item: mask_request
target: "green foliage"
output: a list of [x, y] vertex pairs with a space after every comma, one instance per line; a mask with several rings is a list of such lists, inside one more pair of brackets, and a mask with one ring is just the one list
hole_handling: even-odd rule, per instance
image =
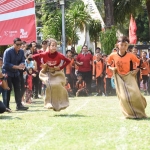
[[143, 9], [142, 4], [142, 0], [113, 0], [114, 12], [114, 19], [116, 24], [118, 23], [123, 24], [125, 21], [126, 16], [128, 18], [130, 18], [130, 16], [132, 13], [134, 17], [135, 16], [140, 13], [141, 13], [141, 12]]
[[138, 16], [136, 20], [137, 26], [137, 35], [138, 41], [145, 42], [147, 41], [148, 43], [149, 39], [149, 22], [147, 12], [146, 10], [145, 12], [139, 15]]
[[78, 54], [81, 52], [82, 46], [83, 45], [79, 45], [79, 47], [78, 45], [76, 49]]
[[115, 45], [117, 40], [116, 33], [116, 28], [114, 27], [110, 28], [112, 29], [108, 29], [104, 32], [101, 32], [100, 35], [100, 39], [102, 51], [106, 53], [106, 54], [110, 54]]
[[101, 30], [101, 22], [98, 20], [96, 20], [92, 19], [89, 24], [89, 29], [88, 27], [89, 30], [90, 40], [94, 42], [95, 42], [95, 47], [97, 47], [97, 43], [99, 39]]

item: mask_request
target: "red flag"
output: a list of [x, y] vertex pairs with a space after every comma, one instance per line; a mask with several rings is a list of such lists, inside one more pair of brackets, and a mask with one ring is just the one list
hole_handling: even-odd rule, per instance
[[13, 44], [13, 39], [17, 37], [21, 38], [22, 40], [27, 42], [28, 43], [32, 41], [36, 41], [36, 26], [35, 11], [35, 7], [34, 0], [0, 0], [0, 45], [6, 45]]
[[136, 44], [137, 43], [137, 39], [136, 32], [137, 28], [136, 23], [132, 15], [131, 15], [129, 27], [129, 36], [130, 44]]

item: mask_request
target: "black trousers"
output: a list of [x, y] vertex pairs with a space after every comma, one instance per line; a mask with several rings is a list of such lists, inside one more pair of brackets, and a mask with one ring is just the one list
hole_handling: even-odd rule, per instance
[[0, 113], [4, 113], [6, 110], [6, 108], [4, 104], [0, 101]]
[[33, 84], [33, 88], [32, 86], [33, 93], [33, 97], [36, 98], [38, 97], [39, 87], [39, 73], [37, 73], [35, 78], [34, 76], [32, 82]]
[[106, 94], [110, 94], [111, 93], [112, 95], [112, 89], [111, 82], [111, 78], [106, 78]]
[[102, 76], [101, 78], [100, 76], [96, 78], [97, 82], [97, 92], [100, 93], [98, 92], [102, 93], [105, 93], [104, 86], [104, 77]]
[[20, 73], [20, 78], [21, 90], [21, 98], [22, 98], [25, 92], [25, 82], [23, 77], [23, 73]]
[[21, 105], [21, 98], [22, 100], [21, 93], [21, 84], [20, 80], [21, 82], [20, 77], [21, 76], [13, 77], [8, 76], [7, 80], [9, 88], [11, 89], [7, 91], [7, 108], [9, 108], [10, 98], [11, 93], [12, 89], [12, 85], [13, 85], [15, 97], [15, 101], [18, 107], [19, 106]]
[[78, 74], [82, 74], [83, 79], [86, 83], [86, 87], [88, 91], [88, 93], [91, 93], [91, 89], [92, 75], [92, 71], [83, 72], [79, 71], [78, 70]]
[[42, 85], [42, 82], [39, 78], [39, 85], [38, 92], [41, 96]]

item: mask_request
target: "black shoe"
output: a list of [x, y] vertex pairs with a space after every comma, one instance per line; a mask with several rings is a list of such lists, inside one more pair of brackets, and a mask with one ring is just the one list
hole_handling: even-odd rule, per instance
[[37, 97], [33, 97], [33, 99], [40, 99], [40, 97], [36, 96]]
[[22, 105], [19, 106], [18, 107], [17, 105], [16, 110], [22, 110], [20, 111], [25, 110], [26, 110], [30, 107], [26, 107]]

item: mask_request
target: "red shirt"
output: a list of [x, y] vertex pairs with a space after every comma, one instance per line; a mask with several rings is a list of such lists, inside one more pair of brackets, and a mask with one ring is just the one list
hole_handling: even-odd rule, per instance
[[27, 85], [30, 91], [31, 89], [32, 91], [32, 76], [33, 75], [29, 74], [27, 76]]
[[33, 55], [32, 58], [36, 60], [39, 66], [41, 63], [40, 61], [39, 63], [39, 58], [43, 58], [43, 62], [45, 65], [45, 63], [49, 65], [51, 67], [58, 66], [62, 63], [60, 62], [63, 61], [63, 63], [61, 67], [59, 68], [62, 69], [67, 66], [70, 62], [71, 61], [62, 54], [56, 51], [57, 52], [52, 53], [48, 52], [45, 52]]
[[76, 60], [79, 62], [83, 62], [83, 65], [79, 65], [79, 67], [78, 71], [85, 72], [93, 70], [92, 69], [90, 62], [91, 61], [93, 60], [93, 56], [90, 54], [86, 54], [85, 56], [82, 54], [80, 54], [78, 55]]

